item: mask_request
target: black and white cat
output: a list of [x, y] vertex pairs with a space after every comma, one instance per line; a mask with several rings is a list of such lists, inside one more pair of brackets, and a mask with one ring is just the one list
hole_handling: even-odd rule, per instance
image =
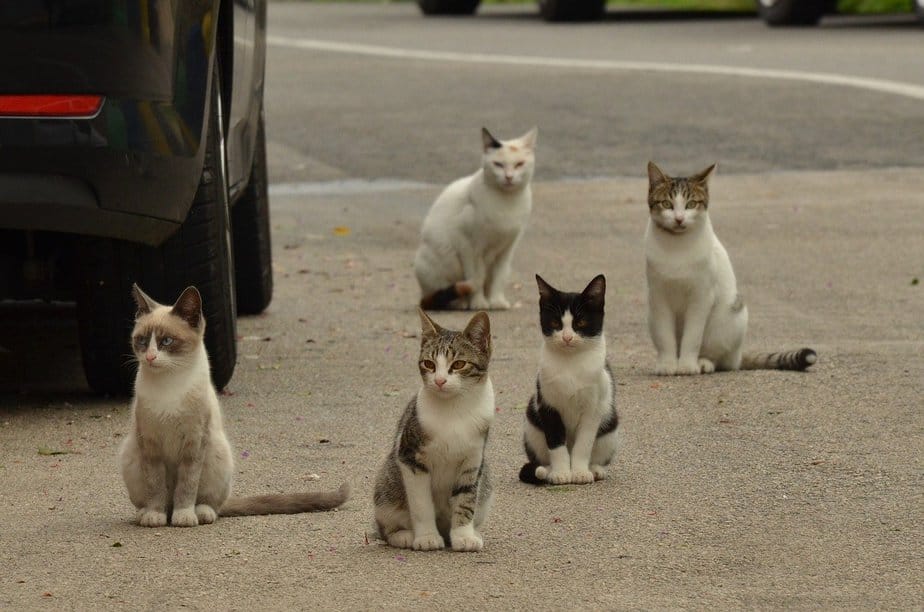
[[421, 378], [420, 388], [401, 416], [392, 447], [378, 473], [374, 493], [375, 522], [380, 536], [393, 546], [418, 550], [435, 550], [449, 546], [456, 551], [481, 551], [484, 540], [478, 530], [487, 516], [493, 496], [488, 467], [484, 457], [488, 434], [495, 412], [494, 391], [488, 372], [491, 350], [490, 322], [486, 312], [476, 313], [462, 332], [443, 329], [421, 311], [422, 337], [418, 365]]
[[770, 353], [743, 353], [743, 345], [748, 323], [748, 310], [737, 288], [736, 278], [728, 254], [714, 232], [709, 215], [709, 198], [708, 181], [715, 168], [715, 164], [689, 177], [669, 177], [652, 162], [648, 163], [649, 186], [648, 198], [649, 220], [645, 236], [646, 272], [649, 299], [648, 308], [649, 330], [657, 352], [655, 375], [692, 375], [720, 370], [761, 369], [804, 370], [816, 362], [817, 354], [810, 348]]
[[500, 141], [482, 127], [483, 150], [482, 167], [473, 174], [455, 181], [445, 188], [432, 205], [423, 222], [420, 244], [415, 256], [414, 269], [422, 294], [420, 305], [424, 310], [455, 309], [487, 310], [492, 309], [504, 310], [511, 306], [504, 294], [514, 251], [526, 227], [532, 207], [530, 182], [534, 171], [537, 128], [516, 139]]
[[603, 329], [606, 282], [603, 275], [596, 276], [581, 293], [560, 292], [536, 274], [540, 297], [540, 323], [544, 339], [540, 354], [540, 363], [535, 393], [530, 400], [524, 421], [524, 446], [528, 461], [520, 471], [520, 480], [533, 484], [584, 484], [605, 478], [605, 466], [610, 463], [616, 451], [618, 418], [616, 409], [615, 382], [606, 358], [606, 344]]

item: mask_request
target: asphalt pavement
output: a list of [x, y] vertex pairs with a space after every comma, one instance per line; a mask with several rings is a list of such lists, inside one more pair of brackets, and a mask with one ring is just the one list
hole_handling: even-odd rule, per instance
[[[116, 451], [128, 425], [128, 400], [92, 397], [81, 377], [72, 308], [65, 304], [2, 313], [0, 414], [0, 608], [7, 609], [735, 609], [921, 609], [924, 454], [924, 230], [920, 100], [854, 88], [753, 78], [591, 70], [410, 61], [272, 46], [267, 88], [276, 296], [266, 314], [241, 319], [238, 370], [221, 400], [237, 463], [235, 491], [244, 494], [334, 488], [346, 479], [354, 497], [335, 513], [229, 518], [196, 529], [138, 528], [116, 466]], [[422, 216], [444, 182], [475, 168], [478, 130], [484, 122], [503, 136], [541, 127], [533, 218], [513, 263], [510, 311], [491, 313], [495, 350], [491, 371], [498, 407], [487, 454], [495, 473], [496, 497], [481, 553], [420, 553], [389, 548], [371, 536], [373, 479], [404, 405], [417, 388], [417, 288], [410, 268]], [[753, 349], [816, 348], [820, 361], [806, 373], [750, 372], [671, 378], [653, 377], [654, 352], [647, 334], [642, 239], [647, 214], [644, 167], [650, 156], [679, 173], [719, 160], [709, 215], [729, 253], [752, 318], [746, 346]], [[592, 485], [537, 488], [519, 483], [521, 421], [533, 385], [541, 339], [533, 275], [538, 272], [555, 286], [581, 288], [598, 272], [608, 276], [606, 339], [617, 386], [623, 443], [607, 480]], [[689, 57], [705, 52], [696, 42], [705, 29], [714, 45], [748, 35], [760, 49], [763, 33], [747, 19], [626, 21], [613, 17], [574, 36], [576, 49], [556, 46], [573, 26], [551, 27], [511, 9], [461, 22], [438, 20], [439, 36], [404, 6], [272, 4], [270, 32], [285, 36], [367, 43], [448, 50], [454, 40], [494, 53], [591, 55], [590, 38], [647, 41], [636, 29], [668, 30], [672, 46], [689, 36]], [[880, 35], [900, 46], [910, 31], [902, 24], [836, 22], [813, 31], [855, 54]], [[750, 125], [748, 100], [766, 94], [776, 130]], [[832, 91], [843, 91], [836, 125], [821, 121]], [[615, 90], [625, 100], [617, 123], [605, 116]], [[468, 313], [434, 314], [447, 327], [464, 326]], [[703, 102], [684, 115], [677, 91]]]

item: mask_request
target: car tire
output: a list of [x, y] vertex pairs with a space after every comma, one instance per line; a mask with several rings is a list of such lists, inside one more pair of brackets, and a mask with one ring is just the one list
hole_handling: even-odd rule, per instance
[[765, 23], [770, 26], [810, 26], [817, 25], [827, 10], [829, 5], [828, 0], [757, 0], [758, 12]]
[[481, 0], [417, 0], [418, 5], [423, 14], [428, 16], [435, 15], [470, 15], [474, 14]]
[[574, 21], [592, 21], [601, 19], [605, 13], [606, 0], [538, 0], [540, 14], [544, 20], [551, 22]]
[[915, 0], [915, 10], [919, 24], [924, 26], [924, 0]]
[[230, 381], [236, 362], [236, 310], [232, 246], [218, 70], [213, 70], [205, 156], [199, 185], [187, 217], [175, 234], [158, 248], [119, 240], [99, 238], [83, 238], [78, 251], [80, 278], [77, 295], [78, 323], [85, 375], [91, 388], [98, 393], [119, 395], [131, 393], [137, 366], [132, 356], [130, 337], [136, 309], [131, 292], [132, 283], [136, 283], [150, 296], [162, 303], [173, 304], [186, 286], [195, 285], [201, 293], [206, 324], [205, 345], [210, 359], [212, 382], [220, 390]]
[[270, 219], [264, 119], [261, 111], [253, 160], [248, 186], [232, 208], [232, 219], [237, 307], [239, 314], [258, 314], [265, 310], [272, 298], [273, 286]]

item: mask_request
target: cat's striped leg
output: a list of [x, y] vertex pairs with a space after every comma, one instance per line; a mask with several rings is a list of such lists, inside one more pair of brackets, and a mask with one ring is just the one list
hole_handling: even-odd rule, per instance
[[450, 542], [454, 551], [475, 552], [482, 550], [483, 540], [474, 527], [474, 519], [478, 501], [478, 492], [479, 480], [482, 470], [482, 455], [478, 452], [477, 463], [468, 460], [462, 465], [450, 496], [451, 527], [450, 532]]

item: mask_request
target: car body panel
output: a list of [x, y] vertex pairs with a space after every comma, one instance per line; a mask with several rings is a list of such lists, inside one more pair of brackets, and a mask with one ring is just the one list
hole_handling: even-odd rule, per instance
[[[71, 232], [124, 239], [156, 245], [166, 239], [186, 217], [202, 173], [211, 67], [216, 55], [220, 0], [18, 0], [0, 5], [0, 94], [93, 94], [106, 96], [99, 114], [89, 119], [41, 118], [0, 118], [0, 227]], [[233, 184], [244, 187], [252, 162], [259, 103], [248, 98], [257, 90], [262, 96], [265, 53], [265, 1], [235, 0], [233, 18], [241, 29], [232, 36], [234, 57], [219, 60], [230, 92], [228, 159]], [[47, 180], [48, 185], [40, 190], [35, 186]]]

